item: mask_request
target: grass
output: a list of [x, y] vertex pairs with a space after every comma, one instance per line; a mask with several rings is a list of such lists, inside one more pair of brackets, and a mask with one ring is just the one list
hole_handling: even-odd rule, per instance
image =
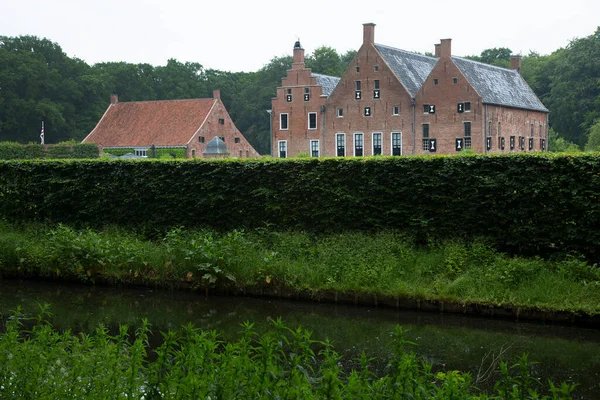
[[316, 236], [297, 232], [278, 232], [265, 229], [248, 232], [234, 231], [226, 233], [207, 231], [187, 231], [177, 227], [161, 237], [150, 240], [129, 231], [111, 228], [102, 231], [76, 230], [64, 225], [53, 226], [37, 225], [18, 226], [0, 221], [0, 273], [7, 275], [36, 276], [90, 282], [100, 278], [117, 283], [145, 283], [149, 285], [183, 282], [199, 289], [221, 287], [281, 287], [294, 290], [325, 291], [393, 296], [483, 304], [504, 307], [521, 307], [595, 315], [600, 313], [600, 269], [573, 255], [556, 256], [552, 259], [514, 257], [498, 252], [483, 241], [431, 243], [427, 246], [417, 246], [413, 239], [393, 232], [383, 232], [375, 234], [355, 233]]
[[432, 372], [432, 366], [410, 351], [411, 342], [405, 340], [403, 328], [397, 327], [392, 334], [391, 349], [384, 375], [378, 377], [371, 369], [372, 359], [364, 352], [357, 360], [357, 368], [346, 372], [340, 367], [342, 359], [330, 342], [313, 339], [311, 332], [301, 328], [290, 329], [279, 320], [271, 320], [270, 329], [259, 335], [251, 323], [243, 324], [236, 339], [224, 341], [216, 331], [202, 331], [189, 325], [162, 333], [162, 339], [155, 349], [149, 346], [151, 327], [146, 320], [135, 330], [122, 325], [114, 334], [101, 325], [91, 334], [75, 334], [70, 331], [59, 332], [47, 322], [46, 308], [36, 318], [28, 322], [19, 309], [13, 313], [0, 337], [0, 397], [4, 399], [43, 398], [104, 399], [112, 398], [179, 399], [187, 398], [240, 399], [390, 399], [403, 398], [426, 399], [571, 399], [576, 385], [564, 383], [556, 387], [551, 381], [541, 385], [531, 374], [532, 365], [524, 355], [512, 365], [500, 363], [500, 377], [489, 394], [474, 387], [470, 375], [457, 371]]

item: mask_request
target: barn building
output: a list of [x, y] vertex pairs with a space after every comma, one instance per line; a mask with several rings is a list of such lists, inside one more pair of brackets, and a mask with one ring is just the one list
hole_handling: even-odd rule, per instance
[[219, 90], [214, 90], [213, 98], [132, 102], [119, 102], [116, 95], [112, 95], [110, 105], [97, 125], [83, 141], [85, 143], [94, 143], [100, 146], [105, 153], [118, 150], [131, 149], [135, 155], [143, 157], [152, 157], [152, 153], [162, 149], [183, 149], [187, 158], [217, 158], [228, 157], [251, 158], [260, 156], [236, 127], [221, 100]]

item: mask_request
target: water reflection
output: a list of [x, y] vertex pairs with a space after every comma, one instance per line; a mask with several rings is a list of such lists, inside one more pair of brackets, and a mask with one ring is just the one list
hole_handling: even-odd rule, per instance
[[300, 325], [314, 331], [313, 337], [320, 339], [327, 337], [334, 341], [337, 349], [345, 357], [347, 367], [353, 365], [352, 359], [364, 351], [377, 359], [374, 365], [380, 371], [384, 366], [382, 361], [388, 357], [389, 334], [397, 323], [408, 329], [407, 338], [419, 344], [414, 350], [437, 367], [470, 371], [475, 376], [484, 372], [493, 357], [501, 353], [503, 359], [513, 360], [516, 355], [528, 352], [530, 360], [541, 362], [534, 369], [535, 376], [557, 382], [564, 380], [575, 381], [581, 384], [576, 393], [583, 398], [595, 399], [600, 397], [600, 332], [593, 329], [496, 320], [432, 313], [423, 313], [325, 304], [253, 299], [238, 297], [214, 297], [206, 299], [202, 294], [143, 289], [128, 289], [33, 282], [0, 281], [0, 314], [5, 314], [20, 305], [28, 312], [35, 313], [38, 303], [50, 303], [55, 316], [54, 323], [56, 327], [87, 331], [102, 323], [110, 327], [122, 324], [136, 325], [146, 317], [157, 330], [173, 329], [190, 322], [203, 329], [218, 329], [227, 338], [239, 331], [241, 323], [248, 320], [256, 322], [258, 329], [263, 329], [271, 318], [281, 317], [291, 328]]

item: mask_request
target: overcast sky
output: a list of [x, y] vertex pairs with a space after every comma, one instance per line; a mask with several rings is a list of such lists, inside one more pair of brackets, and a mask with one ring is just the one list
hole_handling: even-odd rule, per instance
[[411, 51], [433, 52], [433, 45], [442, 38], [452, 38], [452, 53], [459, 56], [479, 54], [484, 48], [507, 47], [516, 53], [528, 54], [531, 49], [545, 55], [567, 45], [571, 39], [592, 35], [600, 24], [600, 0], [497, 0], [446, 1], [438, 0], [419, 1], [383, 0], [374, 1], [312, 0], [295, 1], [247, 0], [146, 0], [0, 0], [0, 35], [13, 36], [29, 34], [47, 38], [58, 43], [69, 56], [81, 58], [91, 64], [99, 62], [118, 61], [164, 65], [169, 58], [200, 63], [206, 68], [233, 71], [256, 71], [275, 56], [291, 55], [294, 41], [299, 37], [308, 54], [321, 45], [330, 46], [342, 53], [350, 49], [358, 49], [362, 41], [362, 23], [375, 22], [375, 42]]

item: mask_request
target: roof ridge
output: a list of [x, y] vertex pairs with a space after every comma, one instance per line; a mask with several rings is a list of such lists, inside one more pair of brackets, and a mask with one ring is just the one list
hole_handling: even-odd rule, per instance
[[478, 64], [488, 67], [496, 68], [505, 71], [513, 72], [515, 70], [498, 66], [491, 64], [486, 63], [479, 61], [469, 59], [464, 57], [456, 56], [451, 56], [451, 58], [456, 58], [461, 60]]
[[193, 98], [191, 99], [173, 99], [157, 100], [153, 100], [131, 101], [126, 101], [122, 102], [120, 101], [116, 103], [116, 105], [126, 103], [124, 104], [141, 103], [148, 103], [169, 102], [175, 102], [192, 101], [205, 100], [212, 101], [215, 99], [211, 98]]
[[392, 46], [376, 43], [375, 42], [375, 46], [379, 46], [386, 47], [386, 48], [414, 55], [416, 55], [433, 60], [438, 60], [438, 58], [436, 57], [431, 57], [417, 52], [400, 49]]

